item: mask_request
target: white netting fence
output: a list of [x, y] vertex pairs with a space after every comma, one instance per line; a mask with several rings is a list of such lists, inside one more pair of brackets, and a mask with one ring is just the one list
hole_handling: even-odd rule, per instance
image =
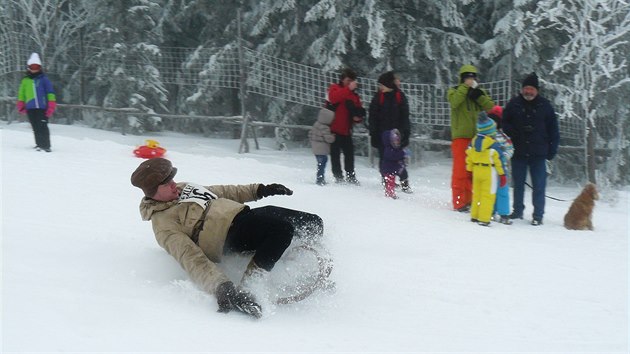
[[[245, 72], [245, 90], [250, 95], [259, 95], [311, 107], [319, 107], [325, 99], [328, 86], [338, 80], [338, 73], [331, 72], [264, 54], [248, 49], [243, 49], [243, 61], [239, 60], [238, 48], [184, 48], [163, 47], [153, 50], [154, 55], [130, 56], [118, 64], [131, 73], [134, 67], [149, 63], [157, 69], [162, 84], [185, 87], [189, 93], [204, 91], [202, 86], [218, 88], [238, 89], [241, 85], [241, 69]], [[402, 89], [409, 98], [411, 121], [417, 127], [437, 128], [450, 126], [450, 109], [446, 96], [449, 86], [405, 82], [403, 77]], [[24, 70], [26, 60], [32, 51], [41, 52], [41, 48], [36, 48], [24, 35], [0, 32], [0, 77], [16, 75]], [[69, 77], [75, 75], [83, 63], [99, 64], [99, 54], [113, 48], [85, 47], [82, 54], [77, 50], [69, 50], [53, 55], [41, 54], [49, 76]], [[482, 83], [497, 104], [504, 105], [518, 89], [518, 84], [506, 79]], [[561, 137], [581, 142], [584, 136], [584, 124], [578, 120], [561, 120]], [[366, 109], [377, 89], [377, 79], [360, 77], [359, 93]], [[56, 80], [56, 85], [63, 84], [63, 80]]]

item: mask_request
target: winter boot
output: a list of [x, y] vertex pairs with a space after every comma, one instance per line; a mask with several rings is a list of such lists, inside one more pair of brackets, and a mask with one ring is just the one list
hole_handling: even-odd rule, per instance
[[409, 183], [408, 179], [405, 179], [400, 182], [402, 192], [409, 194], [412, 194], [413, 192], [413, 191], [410, 186]]
[[462, 207], [454, 210], [456, 211], [464, 213], [470, 212], [471, 206], [470, 204], [467, 204]]
[[506, 225], [511, 225], [513, 223], [511, 219], [508, 215], [504, 215], [500, 216], [499, 222]]
[[542, 218], [535, 218], [531, 221], [531, 225], [536, 226], [544, 225], [543, 224]]
[[512, 212], [513, 213], [509, 215], [510, 220], [511, 219], [523, 219], [522, 213]]
[[479, 220], [478, 225], [482, 226], [486, 226], [486, 227], [490, 226], [490, 222], [486, 222], [480, 221]]
[[327, 184], [324, 177], [322, 176], [318, 176], [316, 180], [316, 184], [320, 186], [323, 186]]
[[346, 175], [346, 181], [347, 183], [357, 185], [357, 186], [360, 185], [359, 181], [356, 179], [355, 172], [347, 172]]
[[345, 182], [344, 177], [341, 175], [334, 175], [334, 177], [335, 183], [340, 184], [346, 183]]
[[241, 279], [239, 287], [242, 288], [247, 288], [250, 283], [254, 281], [254, 282], [264, 277], [267, 271], [260, 267], [255, 263], [253, 259], [252, 259], [247, 266], [246, 270], [245, 270]]
[[394, 176], [393, 174], [385, 176], [386, 185], [385, 183], [385, 196], [393, 199], [397, 199], [398, 197], [396, 196], [395, 187], [395, 175]]

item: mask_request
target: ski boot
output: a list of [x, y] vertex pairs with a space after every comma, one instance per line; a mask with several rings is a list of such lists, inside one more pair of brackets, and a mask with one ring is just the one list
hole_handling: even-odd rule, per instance
[[499, 222], [506, 225], [511, 225], [513, 223], [511, 219], [508, 215], [501, 215], [499, 218], [498, 222]]
[[346, 181], [347, 183], [359, 186], [360, 184], [361, 183], [357, 180], [354, 172], [347, 172], [346, 175]]
[[409, 183], [408, 179], [405, 179], [400, 182], [402, 192], [409, 194], [412, 194], [413, 192], [413, 191], [410, 186]]

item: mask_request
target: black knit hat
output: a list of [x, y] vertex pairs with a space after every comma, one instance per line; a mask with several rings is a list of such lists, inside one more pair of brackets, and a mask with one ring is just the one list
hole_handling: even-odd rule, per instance
[[529, 86], [531, 86], [537, 89], [538, 91], [539, 87], [539, 82], [538, 77], [535, 72], [533, 72], [527, 76], [523, 81], [522, 83], [522, 87]]
[[389, 71], [379, 76], [378, 81], [378, 83], [383, 85], [391, 89], [393, 89], [397, 86], [395, 86], [395, 81], [396, 77], [394, 72], [393, 71]]

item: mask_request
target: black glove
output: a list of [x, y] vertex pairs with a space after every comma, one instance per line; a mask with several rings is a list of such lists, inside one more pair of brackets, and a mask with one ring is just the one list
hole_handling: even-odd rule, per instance
[[473, 88], [475, 89], [470, 89], [468, 92], [468, 97], [473, 100], [475, 100], [484, 94], [482, 90], [478, 88]]
[[363, 117], [366, 115], [366, 111], [363, 107], [359, 106], [359, 107], [355, 106], [354, 102], [350, 100], [346, 100], [345, 103], [347, 109], [350, 114], [351, 117]]
[[257, 196], [260, 198], [276, 195], [292, 195], [294, 192], [283, 185], [274, 183], [268, 185], [260, 184], [257, 190]]
[[255, 317], [259, 319], [262, 315], [262, 308], [256, 301], [253, 295], [242, 290], [237, 290], [231, 281], [228, 281], [221, 284], [217, 287], [216, 294], [219, 308], [218, 312], [226, 313], [234, 309]]

